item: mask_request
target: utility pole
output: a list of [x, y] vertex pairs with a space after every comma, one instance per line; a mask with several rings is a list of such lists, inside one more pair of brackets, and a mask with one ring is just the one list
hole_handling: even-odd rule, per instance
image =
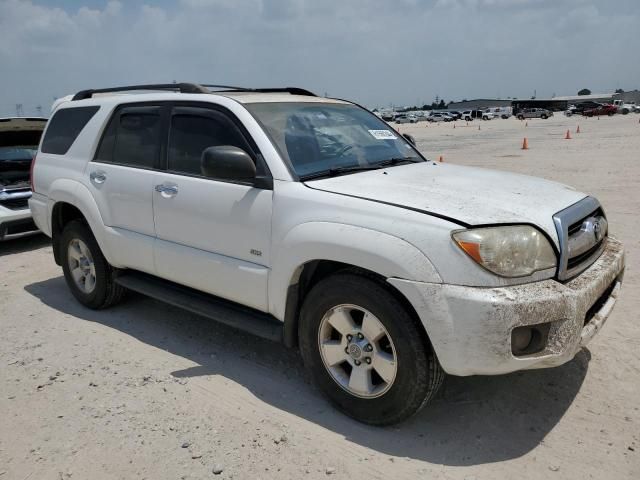
[[23, 104], [19, 103], [20, 104], [16, 104], [16, 116], [18, 117], [22, 117], [23, 115]]

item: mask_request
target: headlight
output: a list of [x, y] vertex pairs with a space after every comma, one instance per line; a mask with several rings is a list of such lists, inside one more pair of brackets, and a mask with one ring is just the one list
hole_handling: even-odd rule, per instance
[[526, 225], [517, 225], [515, 226], [502, 226], [471, 229], [454, 232], [452, 236], [457, 245], [479, 264], [486, 269], [498, 275], [505, 277], [518, 277], [527, 276], [537, 271], [553, 268], [556, 266], [556, 256], [547, 238], [536, 228]]

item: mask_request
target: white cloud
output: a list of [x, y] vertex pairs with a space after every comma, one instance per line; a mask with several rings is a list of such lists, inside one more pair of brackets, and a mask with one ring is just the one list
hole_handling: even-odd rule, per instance
[[445, 99], [484, 96], [529, 96], [535, 88], [540, 96], [573, 93], [584, 86], [596, 91], [639, 87], [640, 65], [634, 61], [639, 45], [637, 26], [640, 21], [640, 5], [634, 0], [620, 0], [613, 9], [609, 3], [584, 0], [409, 0], [394, 3], [387, 0], [246, 0], [182, 0], [178, 3], [110, 1], [100, 8], [86, 6], [72, 10], [45, 6], [28, 0], [0, 0], [0, 62], [3, 74], [3, 87], [0, 91], [0, 115], [11, 114], [16, 103], [22, 103], [29, 114], [40, 103], [45, 111], [53, 98], [85, 88], [142, 82], [195, 81], [254, 86], [296, 85], [369, 104], [430, 102], [437, 94]]

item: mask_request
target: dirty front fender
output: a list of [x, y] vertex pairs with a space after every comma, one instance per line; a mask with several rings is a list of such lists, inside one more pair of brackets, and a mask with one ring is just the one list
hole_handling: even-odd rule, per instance
[[273, 255], [272, 267], [269, 280], [269, 292], [270, 312], [277, 318], [284, 320], [285, 309], [288, 287], [297, 281], [296, 275], [306, 263], [316, 260], [326, 260], [344, 263], [375, 272], [385, 277], [397, 277], [432, 283], [441, 282], [441, 278], [427, 257], [416, 247], [404, 240], [385, 233], [356, 226], [330, 222], [308, 222], [295, 227], [286, 234]]

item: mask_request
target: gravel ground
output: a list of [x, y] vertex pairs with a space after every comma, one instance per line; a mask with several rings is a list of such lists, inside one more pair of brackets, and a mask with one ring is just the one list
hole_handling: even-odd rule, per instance
[[[557, 117], [547, 120], [528, 120], [528, 126], [516, 119], [436, 125], [402, 125], [400, 130], [414, 134], [422, 151], [435, 160], [442, 155], [447, 162], [510, 170], [569, 183], [600, 198], [609, 216], [611, 230], [626, 243], [627, 270], [621, 298], [605, 329], [571, 362], [558, 368], [493, 377], [448, 378], [439, 399], [411, 420], [394, 428], [371, 428], [336, 413], [307, 379], [297, 354], [280, 346], [229, 329], [183, 311], [134, 294], [125, 303], [107, 311], [90, 311], [73, 300], [54, 261], [48, 239], [39, 236], [0, 245], [0, 479], [167, 479], [248, 478], [487, 479], [505, 478], [538, 479], [640, 479], [640, 335], [637, 324], [640, 305], [640, 221], [640, 115], [595, 119]], [[520, 150], [525, 135], [529, 142], [529, 151]], [[574, 139], [562, 139], [569, 128]]]

